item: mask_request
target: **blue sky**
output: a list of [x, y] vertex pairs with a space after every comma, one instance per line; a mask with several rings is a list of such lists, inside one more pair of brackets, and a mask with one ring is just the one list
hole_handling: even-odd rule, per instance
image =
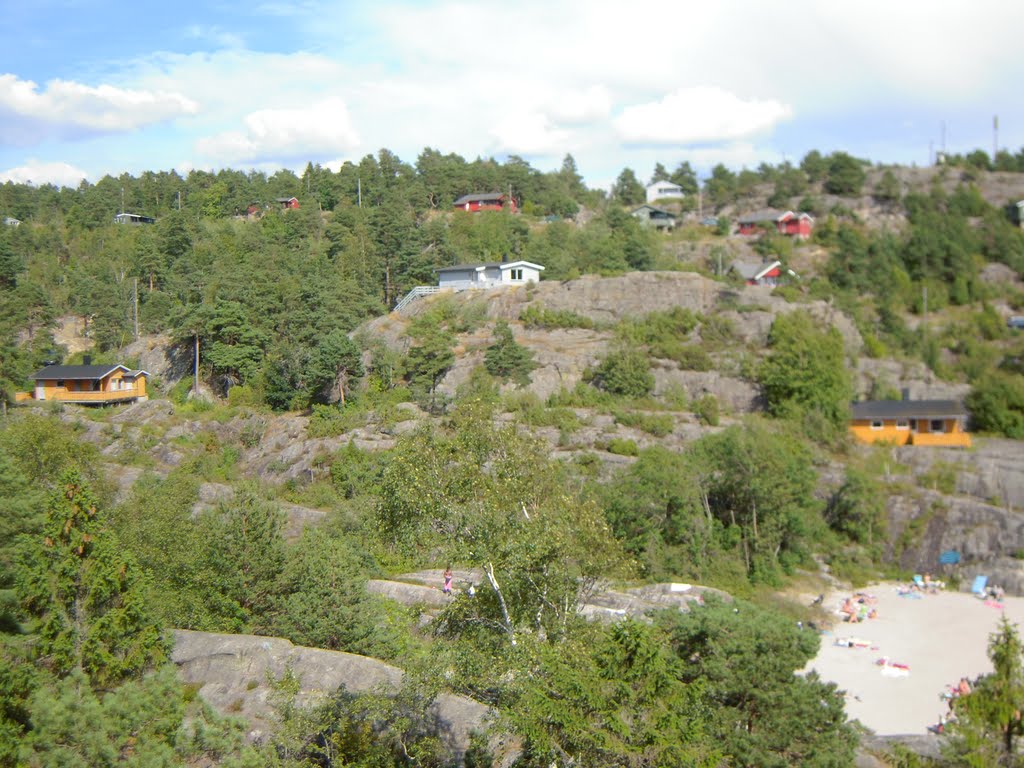
[[999, 146], [1017, 152], [1024, 144], [1024, 58], [1018, 51], [1024, 4], [1000, 0], [863, 0], [857, 4], [817, 0], [622, 3], [602, 0], [520, 0], [516, 3], [416, 0], [359, 3], [318, 0], [190, 3], [39, 0], [32, 4], [0, 0], [0, 180], [76, 185], [81, 178], [176, 169], [301, 169], [309, 160], [332, 168], [386, 147], [410, 164], [426, 146], [466, 157], [520, 155], [541, 171], [555, 169], [570, 152], [590, 186], [606, 186], [627, 166], [645, 181], [658, 161], [670, 169], [685, 159], [704, 173], [717, 161], [737, 169], [801, 158], [810, 149], [847, 151], [874, 161], [925, 165], [943, 140], [951, 153], [993, 147], [992, 116], [999, 115]]

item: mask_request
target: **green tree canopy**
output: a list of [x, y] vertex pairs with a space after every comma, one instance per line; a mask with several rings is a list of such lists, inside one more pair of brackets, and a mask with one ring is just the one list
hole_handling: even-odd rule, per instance
[[134, 559], [123, 551], [114, 533], [104, 526], [96, 503], [77, 470], [67, 472], [51, 496], [41, 546], [34, 548], [27, 545], [18, 580], [18, 588], [24, 608], [41, 623], [36, 653], [61, 675], [78, 669], [88, 675], [94, 685], [103, 687], [141, 674], [166, 658], [167, 650], [150, 607], [147, 580]]
[[770, 412], [777, 416], [789, 416], [807, 413], [819, 413], [837, 430], [845, 427], [852, 393], [852, 381], [846, 365], [846, 359], [842, 337], [834, 326], [823, 331], [819, 322], [806, 312], [798, 310], [777, 316], [769, 333], [769, 355], [758, 370], [758, 379], [765, 394]]
[[494, 341], [485, 353], [484, 362], [485, 367], [492, 376], [504, 380], [510, 379], [521, 386], [528, 384], [530, 372], [536, 367], [532, 352], [515, 341], [510, 327], [506, 321], [499, 321], [494, 328]]

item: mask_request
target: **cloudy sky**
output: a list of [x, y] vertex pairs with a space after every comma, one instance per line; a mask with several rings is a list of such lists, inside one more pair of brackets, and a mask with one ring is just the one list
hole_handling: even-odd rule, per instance
[[809, 149], [843, 150], [876, 162], [929, 163], [929, 147], [957, 152], [993, 147], [993, 117], [999, 115], [999, 146], [1016, 152], [1024, 143], [1024, 58], [1018, 50], [1024, 3], [1007, 0], [790, 0], [784, 4], [752, 0], [613, 2], [602, 0], [518, 0], [512, 3], [453, 0], [178, 2], [83, 0], [1, 1], [0, 38], [0, 180], [76, 185], [83, 178], [174, 169], [302, 169], [308, 160], [332, 167], [386, 147], [410, 164], [426, 146], [466, 157], [520, 155], [541, 171], [555, 169], [570, 152], [590, 186], [606, 186], [627, 166], [646, 182], [656, 161], [670, 168], [687, 159], [703, 173], [718, 161], [734, 169], [800, 159]]

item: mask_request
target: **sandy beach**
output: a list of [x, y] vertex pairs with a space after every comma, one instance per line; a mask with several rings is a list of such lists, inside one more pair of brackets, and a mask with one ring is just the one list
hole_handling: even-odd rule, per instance
[[[895, 583], [884, 583], [859, 590], [876, 596], [878, 617], [851, 624], [842, 622], [837, 614], [834, 626], [822, 636], [821, 650], [807, 668], [817, 670], [823, 679], [836, 683], [846, 694], [846, 709], [851, 719], [857, 719], [879, 735], [924, 734], [948, 708], [939, 695], [963, 676], [970, 679], [992, 670], [986, 654], [989, 637], [1003, 613], [1014, 623], [1024, 627], [1024, 598], [1006, 597], [998, 608], [966, 593], [943, 591], [911, 598], [899, 595]], [[825, 608], [836, 612], [849, 592], [826, 594]], [[837, 645], [837, 641], [851, 639], [867, 642], [867, 647]], [[883, 657], [890, 661], [888, 668], [876, 664]]]

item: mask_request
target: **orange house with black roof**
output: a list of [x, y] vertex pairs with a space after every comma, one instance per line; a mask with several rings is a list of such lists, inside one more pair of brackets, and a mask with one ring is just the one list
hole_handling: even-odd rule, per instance
[[81, 404], [104, 404], [147, 400], [147, 381], [149, 374], [144, 370], [132, 370], [123, 365], [52, 365], [44, 367], [30, 376], [36, 385], [31, 393], [17, 393], [16, 402], [41, 401], [56, 401]]
[[913, 400], [905, 398], [901, 400], [879, 400], [851, 403], [850, 431], [857, 440], [864, 443], [884, 443], [898, 445], [971, 447], [971, 437], [966, 428], [968, 413], [961, 402], [954, 400]]

